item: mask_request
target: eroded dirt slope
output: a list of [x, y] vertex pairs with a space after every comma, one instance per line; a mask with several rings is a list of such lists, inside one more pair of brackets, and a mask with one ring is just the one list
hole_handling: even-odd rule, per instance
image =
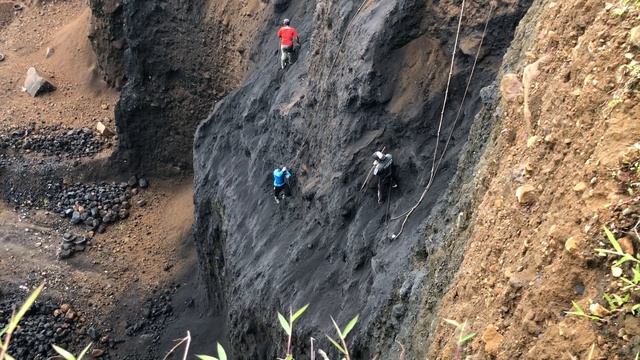
[[[606, 324], [566, 315], [575, 300], [585, 310], [593, 303], [606, 304], [603, 293], [619, 291], [606, 259], [595, 255], [595, 248], [609, 246], [601, 226], [612, 228], [618, 237], [628, 236], [638, 249], [632, 226], [637, 222], [637, 197], [620, 184], [621, 155], [640, 139], [640, 131], [636, 68], [639, 48], [629, 36], [630, 29], [639, 24], [637, 7], [586, 0], [568, 3], [549, 1], [536, 2], [518, 30], [514, 44], [505, 58], [501, 107], [494, 140], [484, 159], [484, 171], [477, 175], [486, 181], [478, 207], [467, 231], [459, 234], [459, 238], [468, 239], [461, 268], [440, 306], [439, 312], [431, 324], [425, 321], [425, 328], [434, 327], [433, 342], [429, 348], [429, 359], [457, 358], [453, 328], [441, 320], [447, 318], [468, 322], [468, 332], [478, 332], [465, 351], [480, 358], [517, 359], [558, 359], [562, 358], [631, 359], [640, 351], [640, 319], [630, 313], [608, 316]], [[528, 91], [530, 118], [524, 107], [523, 74]], [[527, 190], [525, 196], [518, 200], [516, 193], [518, 188]]]

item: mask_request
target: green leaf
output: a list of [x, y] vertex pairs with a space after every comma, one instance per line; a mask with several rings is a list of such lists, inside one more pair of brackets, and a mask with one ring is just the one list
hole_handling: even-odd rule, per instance
[[343, 349], [341, 345], [340, 345], [330, 337], [327, 335], [325, 335], [328, 339], [341, 353], [346, 355], [347, 354], [345, 350], [346, 349]]
[[220, 360], [215, 357], [206, 355], [196, 355], [197, 358], [201, 360]]
[[74, 355], [73, 355], [64, 349], [52, 344], [52, 346], [56, 352], [67, 360], [77, 360]]
[[476, 333], [470, 333], [461, 338], [459, 342], [459, 345], [463, 345], [464, 344], [468, 341], [472, 339], [472, 338], [476, 336]]
[[218, 341], [217, 346], [217, 354], [219, 358], [219, 360], [227, 360], [227, 356], [225, 351], [221, 344]]
[[617, 307], [613, 299], [606, 293], [603, 296], [607, 302], [609, 306], [609, 310], [612, 311], [614, 311]]
[[13, 357], [8, 354], [6, 354], [4, 355], [5, 359], [3, 360], [15, 360]]
[[615, 262], [616, 266], [620, 266], [621, 265], [628, 261], [637, 261], [635, 262], [639, 261], [633, 256], [625, 253], [620, 259]]
[[603, 226], [605, 233], [611, 244], [618, 253], [622, 255], [623, 251], [620, 245], [612, 232], [605, 226], [604, 227]]
[[640, 284], [640, 264], [637, 264], [633, 269], [632, 267], [633, 276], [634, 274], [632, 282], [636, 284]]
[[344, 336], [345, 340], [351, 330], [353, 329], [356, 324], [358, 320], [359, 315], [356, 315], [347, 325], [342, 332], [343, 338]]
[[635, 305], [631, 308], [632, 313], [640, 312], [640, 303]]
[[35, 301], [44, 287], [44, 283], [34, 290], [34, 291], [28, 298], [25, 302], [21, 307], [16, 316], [12, 317], [11, 321], [7, 327], [6, 333], [13, 333], [18, 324]]
[[444, 319], [445, 322], [457, 328], [461, 327], [461, 324], [454, 320], [450, 319]]
[[286, 358], [283, 360], [294, 360], [293, 356], [292, 354], [288, 354]]
[[281, 326], [287, 335], [291, 336], [291, 329], [287, 320], [283, 315], [278, 312], [277, 315]]
[[309, 304], [306, 305], [298, 310], [292, 317], [291, 320], [292, 323], [298, 319], [306, 310], [308, 308]]
[[86, 354], [92, 345], [92, 343], [91, 343], [85, 347], [78, 357], [78, 360], [82, 360], [83, 358]]
[[341, 331], [339, 327], [333, 318], [332, 316], [331, 319], [331, 320], [335, 328], [336, 329], [340, 339], [344, 339], [344, 338]]

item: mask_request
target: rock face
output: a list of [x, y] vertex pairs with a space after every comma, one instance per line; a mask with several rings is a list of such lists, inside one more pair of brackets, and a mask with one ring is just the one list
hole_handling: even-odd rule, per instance
[[24, 88], [27, 93], [33, 97], [35, 97], [44, 93], [53, 91], [57, 88], [46, 79], [33, 67], [28, 69], [24, 84]]
[[119, 142], [117, 154], [114, 158], [118, 163], [149, 173], [155, 172], [167, 176], [167, 170], [191, 171], [192, 153], [193, 134], [198, 123], [208, 115], [217, 100], [238, 84], [248, 60], [242, 45], [252, 34], [251, 19], [239, 15], [239, 2], [222, 4], [202, 0], [160, 1], [136, 0], [130, 1], [108, 0], [90, 0], [93, 17], [93, 31], [90, 37], [104, 78], [108, 83], [121, 89], [121, 98], [114, 111]]
[[[298, 61], [285, 71], [278, 69], [277, 40], [274, 35], [277, 28], [272, 6], [263, 11], [272, 12], [249, 55], [255, 64], [244, 84], [218, 104], [212, 114], [199, 126], [194, 143], [196, 221], [194, 235], [213, 311], [227, 317], [228, 337], [242, 359], [270, 359], [276, 355], [281, 333], [274, 327], [275, 311], [311, 303], [298, 330], [298, 340], [330, 331], [330, 314], [342, 324], [358, 313], [361, 320], [352, 333], [353, 358], [393, 358], [393, 336], [405, 329], [411, 329], [416, 320], [416, 312], [402, 303], [420, 302], [425, 281], [430, 281], [416, 259], [424, 254], [424, 220], [452, 191], [453, 179], [465, 180], [456, 171], [475, 167], [476, 155], [463, 156], [465, 163], [457, 164], [462, 153], [476, 154], [478, 149], [465, 145], [477, 111], [483, 106], [479, 90], [495, 82], [500, 58], [511, 39], [512, 31], [529, 3], [517, 2], [490, 23], [487, 56], [480, 62], [460, 120], [431, 191], [407, 223], [402, 236], [390, 242], [390, 234], [398, 232], [399, 222], [386, 222], [387, 217], [401, 214], [417, 201], [429, 177], [459, 8], [453, 6], [406, 0], [392, 0], [369, 3], [358, 12], [359, 3], [343, 0], [336, 2], [291, 2], [279, 17], [290, 17], [305, 41]], [[390, 190], [389, 208], [377, 204], [374, 180], [364, 193], [359, 190], [371, 166], [371, 153], [384, 147], [393, 154], [399, 177], [399, 188]], [[441, 137], [441, 149], [455, 119], [473, 57], [458, 56]], [[273, 201], [271, 171], [282, 164], [292, 168], [296, 175], [292, 196], [278, 206]], [[474, 139], [482, 143], [493, 126], [479, 118]], [[470, 31], [482, 29], [484, 19], [465, 19], [464, 27]], [[487, 109], [492, 106], [496, 85], [484, 91]], [[406, 358], [419, 358], [424, 349], [412, 348]], [[413, 335], [409, 330], [399, 338], [405, 345]], [[435, 296], [446, 286], [439, 282], [431, 290]], [[343, 45], [335, 40], [346, 33]]]

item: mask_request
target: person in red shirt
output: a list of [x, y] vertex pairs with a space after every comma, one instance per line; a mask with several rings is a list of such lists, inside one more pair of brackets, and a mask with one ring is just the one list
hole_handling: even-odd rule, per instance
[[287, 65], [291, 63], [291, 56], [294, 50], [294, 39], [300, 47], [300, 41], [298, 33], [295, 28], [290, 26], [290, 19], [284, 19], [283, 25], [279, 30], [277, 34], [281, 40], [280, 44], [281, 54], [281, 68], [284, 69]]

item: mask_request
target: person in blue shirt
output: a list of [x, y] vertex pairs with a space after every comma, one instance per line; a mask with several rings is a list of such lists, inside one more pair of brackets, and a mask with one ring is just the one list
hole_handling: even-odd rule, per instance
[[283, 200], [286, 196], [290, 196], [291, 191], [288, 184], [288, 180], [292, 175], [290, 171], [285, 167], [280, 168], [276, 168], [273, 172], [274, 184], [274, 196], [276, 203], [279, 203], [279, 198], [280, 196]]

